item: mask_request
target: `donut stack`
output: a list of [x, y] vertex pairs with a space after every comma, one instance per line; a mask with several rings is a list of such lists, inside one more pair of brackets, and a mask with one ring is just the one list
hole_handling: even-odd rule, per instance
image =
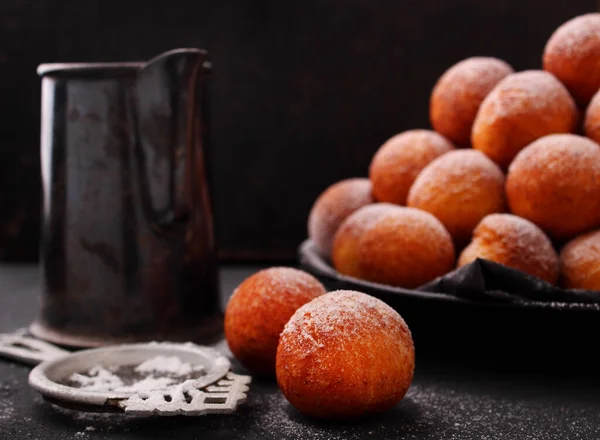
[[445, 71], [435, 84], [430, 97], [430, 120], [432, 129], [413, 129], [392, 136], [378, 148], [370, 164], [368, 178], [354, 178], [334, 184], [316, 200], [309, 217], [309, 235], [322, 255], [330, 259], [337, 271], [345, 275], [394, 286], [414, 288], [478, 258], [496, 262], [566, 288], [600, 290], [600, 73], [600, 13], [577, 16], [561, 25], [549, 38], [542, 58], [543, 70], [515, 71], [507, 62], [493, 57], [474, 57], [462, 60]]

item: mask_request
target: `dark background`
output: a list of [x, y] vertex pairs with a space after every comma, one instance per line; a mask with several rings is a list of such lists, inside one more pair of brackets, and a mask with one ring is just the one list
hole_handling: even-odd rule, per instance
[[428, 126], [428, 97], [435, 80], [450, 65], [467, 56], [488, 55], [503, 58], [517, 70], [540, 67], [544, 43], [558, 25], [576, 15], [597, 10], [596, 0], [461, 0], [397, 1], [387, 0], [305, 0], [301, 1], [249, 0], [128, 2], [111, 0], [64, 1], [58, 0], [1, 0], [0, 13], [0, 261], [33, 260], [38, 257], [40, 188], [39, 169], [39, 116], [40, 82], [34, 71], [38, 63], [51, 62], [144, 60], [173, 47], [200, 46], [210, 52], [214, 67], [211, 96], [213, 165], [217, 236], [221, 257], [228, 260], [293, 260], [298, 243], [306, 236], [305, 220], [314, 198], [330, 184], [345, 177], [366, 175], [371, 156], [382, 142], [401, 130]]

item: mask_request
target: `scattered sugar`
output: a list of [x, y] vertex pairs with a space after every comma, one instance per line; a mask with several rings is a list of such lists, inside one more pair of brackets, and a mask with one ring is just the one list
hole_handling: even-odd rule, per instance
[[361, 207], [373, 202], [371, 182], [366, 178], [351, 178], [335, 183], [325, 190], [318, 198], [311, 209], [308, 221], [308, 234], [322, 254], [328, 256], [330, 255], [333, 238], [336, 231], [345, 218]]

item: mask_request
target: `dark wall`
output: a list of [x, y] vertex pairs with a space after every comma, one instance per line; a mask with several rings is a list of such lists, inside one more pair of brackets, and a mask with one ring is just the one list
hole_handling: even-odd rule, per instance
[[0, 260], [30, 259], [37, 258], [40, 192], [39, 173], [39, 79], [35, 73], [37, 63], [47, 62], [142, 60], [174, 47], [195, 46], [209, 49], [214, 66], [212, 89], [212, 137], [218, 243], [224, 258], [293, 258], [296, 247], [305, 236], [306, 216], [315, 197], [328, 185], [345, 177], [365, 175], [372, 154], [387, 137], [409, 128], [428, 127], [428, 97], [435, 79], [454, 62], [472, 55], [493, 55], [509, 61], [516, 69], [539, 68], [544, 42], [558, 25], [573, 16], [595, 10], [596, 0], [549, 1], [545, 0], [431, 0], [427, 1], [371, 0], [307, 0], [301, 1], [251, 0], [131, 2], [110, 0], [65, 1], [55, 0], [1, 0], [0, 9]]

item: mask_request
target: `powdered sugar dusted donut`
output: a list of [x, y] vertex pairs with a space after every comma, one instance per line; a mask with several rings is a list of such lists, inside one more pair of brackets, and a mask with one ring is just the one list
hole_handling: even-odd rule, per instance
[[327, 292], [321, 283], [311, 275], [297, 269], [281, 267], [275, 267], [260, 271], [246, 279], [234, 292], [226, 307], [224, 328], [226, 339], [232, 352], [241, 363], [254, 373], [263, 374], [273, 374], [275, 369], [275, 359], [279, 335], [285, 324], [298, 308], [318, 296]]
[[392, 137], [381, 146], [374, 156], [370, 165], [369, 174], [373, 188], [373, 195], [377, 201], [405, 205], [409, 190], [415, 179], [422, 169], [432, 161], [438, 157], [454, 148], [450, 142], [438, 133], [428, 130], [415, 129], [404, 132]]
[[415, 356], [414, 346], [410, 330], [400, 315], [382, 301], [363, 293], [352, 291], [335, 291], [313, 300], [296, 311], [281, 334], [277, 353], [276, 370], [278, 383], [285, 397], [300, 411], [308, 415], [324, 418], [349, 418], [387, 410], [400, 401], [406, 393], [413, 379]]
[[545, 47], [543, 58], [544, 69], [554, 74], [569, 89], [580, 105], [585, 106], [600, 87], [600, 13], [591, 13], [576, 17], [564, 23], [552, 34]]
[[513, 72], [512, 67], [502, 60], [491, 57], [471, 57], [457, 63], [444, 72], [435, 85], [430, 98], [430, 117], [431, 123], [435, 130], [459, 146], [470, 146], [472, 126], [479, 108], [484, 99], [500, 80]]
[[493, 261], [540, 278], [553, 284], [557, 283], [559, 271], [559, 260], [550, 240], [543, 231], [530, 221], [510, 214], [492, 214], [485, 217], [474, 230], [473, 239], [469, 245], [464, 249], [458, 260], [459, 267], [469, 264], [477, 258]]
[[563, 247], [560, 254], [561, 268], [561, 285], [566, 288], [593, 290], [600, 291], [600, 229], [575, 238]]
[[600, 144], [600, 91], [594, 95], [586, 110], [584, 122], [584, 127], [585, 135], [596, 142]]
[[556, 133], [571, 133], [576, 127], [578, 115], [575, 104], [566, 88], [551, 73], [535, 70], [530, 70], [506, 76], [486, 97], [480, 107], [473, 125], [472, 138], [472, 148], [482, 151], [505, 170], [518, 152], [531, 142], [546, 135]]
[[510, 211], [531, 221], [541, 228], [553, 238], [560, 240], [567, 239], [600, 226], [600, 146], [591, 140], [577, 135], [563, 134], [543, 137], [526, 147], [515, 159], [509, 169], [506, 181], [506, 190]]
[[371, 182], [365, 178], [351, 178], [335, 183], [325, 190], [316, 200], [310, 212], [308, 222], [308, 234], [315, 244], [320, 253], [324, 256], [330, 256], [334, 236], [339, 226], [343, 221], [347, 217], [353, 212], [366, 205], [373, 202]]
[[425, 168], [415, 181], [409, 193], [408, 206], [426, 211], [432, 214], [441, 221], [450, 233], [458, 246], [464, 245], [470, 240], [473, 229], [485, 216], [492, 213], [505, 211], [504, 176], [499, 167], [481, 152], [472, 150], [458, 150], [446, 154], [437, 159]]
[[339, 228], [335, 236], [332, 252], [332, 262], [337, 271], [345, 275], [358, 278], [362, 278], [362, 274], [360, 268], [360, 258], [359, 245], [360, 239], [364, 233], [372, 223], [385, 214], [399, 208], [397, 205], [386, 203], [375, 203], [361, 208], [346, 218]]
[[455, 254], [451, 236], [441, 222], [429, 213], [413, 208], [399, 207], [389, 213], [385, 213], [369, 225], [360, 238], [359, 243], [359, 251], [360, 273], [363, 278], [375, 282], [408, 288], [417, 287], [429, 281], [450, 271], [454, 265]]

